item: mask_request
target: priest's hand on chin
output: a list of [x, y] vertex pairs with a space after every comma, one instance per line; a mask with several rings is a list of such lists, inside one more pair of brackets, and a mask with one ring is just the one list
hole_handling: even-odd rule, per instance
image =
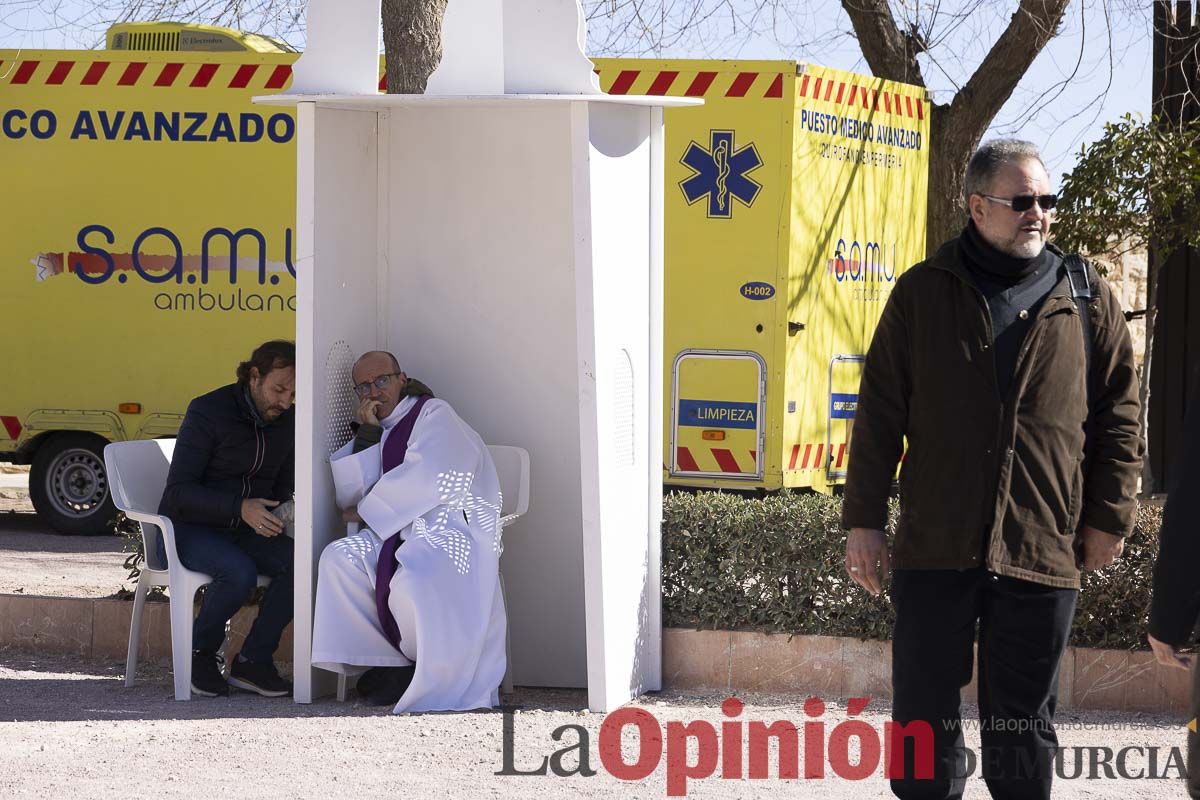
[[363, 525], [364, 521], [358, 513], [357, 506], [353, 506], [342, 511], [342, 518], [343, 522], [348, 523], [355, 522]]
[[271, 537], [281, 534], [285, 528], [282, 521], [271, 513], [268, 509], [279, 505], [279, 501], [259, 498], [248, 498], [241, 501], [240, 516], [255, 532], [262, 536]]
[[359, 424], [379, 425], [378, 413], [382, 405], [380, 401], [368, 397], [362, 399], [356, 413], [356, 419]]

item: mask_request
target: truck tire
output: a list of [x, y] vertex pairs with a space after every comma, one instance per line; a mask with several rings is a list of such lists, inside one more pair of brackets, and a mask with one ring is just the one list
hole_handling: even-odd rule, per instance
[[83, 535], [111, 533], [110, 525], [116, 514], [103, 459], [103, 450], [107, 440], [94, 434], [81, 432], [56, 433], [38, 448], [32, 463], [29, 486], [31, 500], [39, 516], [54, 529], [64, 534]]

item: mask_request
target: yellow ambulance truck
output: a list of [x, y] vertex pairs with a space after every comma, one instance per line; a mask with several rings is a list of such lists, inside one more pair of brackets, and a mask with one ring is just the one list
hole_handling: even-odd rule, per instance
[[251, 97], [284, 88], [295, 56], [257, 40], [232, 52], [228, 38], [192, 36], [182, 52], [178, 26], [134, 26], [110, 34], [109, 45], [172, 48], [168, 51], [0, 51], [0, 175], [4, 176], [0, 223], [0, 352], [6, 376], [0, 386], [0, 459], [32, 464], [29, 493], [40, 516], [62, 532], [104, 531], [114, 512], [101, 452], [107, 441], [174, 436], [191, 397], [233, 380], [235, 367], [261, 340], [294, 337], [294, 244], [295, 122], [291, 112], [254, 106]]
[[[232, 379], [235, 364], [263, 339], [294, 336], [295, 286], [294, 247], [295, 123], [291, 111], [252, 105], [250, 98], [287, 88], [296, 54], [274, 40], [217, 28], [151, 23], [114, 26], [105, 51], [0, 51], [0, 167], [5, 189], [0, 226], [0, 350], [7, 376], [0, 386], [0, 460], [31, 464], [30, 493], [39, 515], [62, 532], [104, 531], [114, 512], [101, 452], [107, 441], [174, 436], [190, 398]], [[666, 431], [664, 477], [671, 484], [753, 489], [808, 486], [827, 491], [843, 472], [861, 355], [896, 273], [919, 258], [923, 246], [928, 107], [918, 89], [790, 63], [597, 61], [598, 71], [608, 92], [703, 95], [704, 109], [668, 113], [666, 221]]]
[[827, 492], [844, 479], [863, 357], [884, 304], [898, 275], [925, 254], [929, 110], [924, 89], [795, 62], [598, 60], [601, 85], [608, 93], [704, 97], [703, 107], [666, 112], [664, 480], [669, 485], [757, 489], [805, 487]]

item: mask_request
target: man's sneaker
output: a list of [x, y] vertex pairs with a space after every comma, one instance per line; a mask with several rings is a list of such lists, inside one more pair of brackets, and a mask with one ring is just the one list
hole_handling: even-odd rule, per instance
[[192, 659], [191, 682], [191, 691], [195, 694], [206, 697], [228, 696], [229, 688], [222, 671], [224, 660], [219, 654], [194, 651]]
[[235, 659], [230, 669], [229, 685], [267, 697], [281, 697], [291, 695], [292, 685], [280, 676], [273, 663], [256, 663]]

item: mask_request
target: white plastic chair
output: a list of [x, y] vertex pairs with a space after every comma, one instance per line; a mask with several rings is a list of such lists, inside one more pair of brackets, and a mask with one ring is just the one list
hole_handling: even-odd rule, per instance
[[[104, 451], [105, 464], [115, 505], [128, 517], [140, 523], [145, 559], [136, 587], [127, 655], [125, 686], [134, 684], [143, 612], [150, 588], [165, 585], [169, 592], [175, 700], [191, 700], [190, 683], [195, 594], [200, 587], [212, 581], [211, 575], [186, 569], [178, 560], [172, 521], [156, 512], [164, 490], [175, 439], [118, 442], [108, 444]], [[156, 545], [155, 528], [162, 530], [166, 551], [167, 569], [160, 568], [164, 560]], [[266, 586], [271, 581], [268, 577], [259, 575], [258, 586]]]
[[[502, 505], [499, 523], [501, 530], [527, 512], [529, 504], [530, 460], [528, 451], [520, 447], [492, 445], [488, 449], [496, 469], [502, 494]], [[511, 660], [511, 638], [508, 625], [506, 628], [506, 671], [502, 681], [502, 691], [511, 694], [513, 690]], [[338, 674], [337, 697], [340, 702], [347, 698], [347, 675]], [[499, 577], [502, 599], [507, 613], [507, 604], [503, 576], [501, 572]], [[348, 523], [347, 535], [354, 535], [358, 530], [358, 523]]]

